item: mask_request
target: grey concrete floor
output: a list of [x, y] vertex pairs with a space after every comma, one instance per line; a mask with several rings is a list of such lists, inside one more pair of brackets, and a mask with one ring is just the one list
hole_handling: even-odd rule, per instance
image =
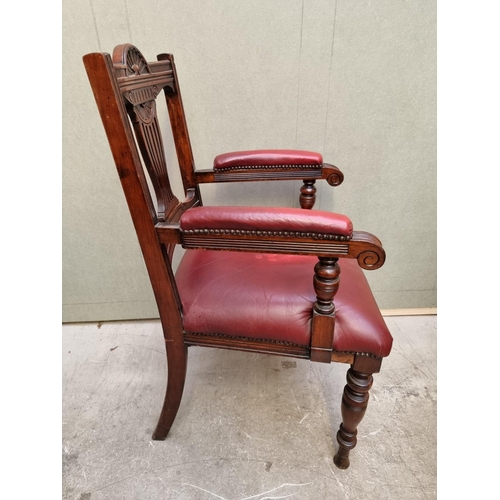
[[393, 350], [374, 379], [369, 406], [359, 429], [357, 446], [351, 454], [351, 467], [343, 472], [334, 466], [332, 457], [337, 447], [335, 435], [341, 420], [340, 405], [348, 365], [312, 363], [304, 360], [203, 348], [190, 348], [187, 381], [179, 413], [167, 440], [163, 442], [152, 441], [151, 436], [162, 405], [166, 381], [166, 360], [159, 321], [63, 325], [63, 498], [70, 500], [131, 499], [256, 500], [293, 498], [300, 499], [436, 499], [436, 316], [409, 316], [385, 318], [394, 338]]

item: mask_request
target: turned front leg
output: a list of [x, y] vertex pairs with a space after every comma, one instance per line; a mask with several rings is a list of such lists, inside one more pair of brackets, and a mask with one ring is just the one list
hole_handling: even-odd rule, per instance
[[341, 411], [343, 421], [337, 434], [337, 439], [339, 446], [338, 452], [334, 457], [334, 464], [341, 469], [346, 469], [350, 466], [349, 455], [350, 451], [356, 446], [357, 438], [357, 427], [363, 418], [366, 410], [369, 398], [369, 391], [373, 382], [373, 378], [371, 374], [367, 374], [356, 371], [352, 367], [348, 370], [346, 379], [347, 383], [344, 389]]

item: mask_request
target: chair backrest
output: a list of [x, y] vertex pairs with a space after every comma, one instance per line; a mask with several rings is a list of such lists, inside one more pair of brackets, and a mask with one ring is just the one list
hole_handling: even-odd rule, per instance
[[[160, 311], [164, 311], [162, 320], [165, 336], [182, 342], [181, 304], [170, 264], [175, 244], [161, 245], [154, 228], [158, 222], [175, 223], [186, 209], [201, 204], [201, 196], [195, 180], [193, 156], [173, 58], [172, 54], [160, 54], [157, 61], [148, 62], [137, 48], [129, 43], [115, 47], [112, 57], [105, 53], [92, 53], [84, 56], [83, 60], [106, 133], [137, 234]], [[157, 112], [157, 98], [163, 89], [165, 96], [186, 199], [180, 202], [173, 192], [169, 179], [163, 142]], [[156, 199], [156, 209], [148, 184], [147, 175], [151, 181]]]
[[[172, 126], [172, 131], [185, 192], [189, 196], [191, 206], [195, 204], [193, 198], [200, 204], [201, 198], [194, 177], [194, 162], [173, 56], [169, 54], [160, 54], [157, 61], [148, 63], [140, 51], [132, 44], [122, 44], [114, 48], [112, 59], [106, 54], [97, 53], [85, 55], [84, 61], [115, 160], [123, 154], [130, 154], [134, 169], [140, 177], [148, 207], [154, 216], [154, 221], [171, 222], [178, 220], [179, 214], [179, 201], [172, 191], [169, 179], [162, 137], [157, 112], [157, 98], [163, 89]], [[154, 205], [144, 176], [143, 163], [146, 168], [153, 187], [158, 209], [153, 211]], [[107, 113], [103, 115], [103, 111], [111, 97], [116, 100], [118, 107], [112, 114]], [[134, 134], [144, 163], [140, 161], [135, 142], [130, 140]], [[121, 133], [126, 140], [120, 142], [115, 139]], [[104, 82], [102, 76], [103, 69], [108, 77]], [[125, 113], [131, 120], [125, 120]]]

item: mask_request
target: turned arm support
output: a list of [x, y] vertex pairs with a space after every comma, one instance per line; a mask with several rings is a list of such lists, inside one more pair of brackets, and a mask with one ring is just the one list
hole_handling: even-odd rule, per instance
[[219, 155], [214, 159], [213, 169], [195, 171], [196, 181], [200, 183], [254, 181], [277, 180], [306, 180], [326, 179], [330, 185], [337, 186], [341, 184], [344, 178], [342, 173], [337, 167], [323, 162], [322, 155], [313, 152], [297, 150], [255, 150], [226, 153]]

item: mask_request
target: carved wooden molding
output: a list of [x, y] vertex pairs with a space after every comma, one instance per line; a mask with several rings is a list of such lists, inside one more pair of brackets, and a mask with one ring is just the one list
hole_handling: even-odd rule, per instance
[[[161, 90], [167, 86], [172, 87], [174, 79], [174, 73], [171, 67], [163, 71], [152, 71], [147, 61], [139, 50], [131, 44], [123, 44], [116, 47], [113, 53], [113, 64], [119, 87], [125, 101], [127, 112], [131, 119], [141, 154], [156, 195], [158, 208], [157, 217], [159, 221], [165, 221], [176, 208], [179, 202], [173, 193], [169, 182], [162, 136], [156, 110], [156, 99]], [[165, 63], [162, 68], [169, 67]]]
[[294, 180], [307, 178], [316, 179], [321, 177], [321, 170], [317, 167], [309, 169], [299, 168], [286, 168], [279, 170], [276, 166], [265, 169], [253, 168], [238, 170], [233, 170], [225, 172], [218, 172], [218, 170], [213, 171], [212, 180], [208, 182], [230, 182], [245, 181], [268, 180]]
[[307, 346], [286, 341], [270, 339], [262, 339], [249, 337], [239, 336], [235, 336], [223, 334], [215, 333], [207, 333], [189, 332], [183, 331], [184, 336], [199, 336], [215, 338], [220, 338], [232, 340], [248, 341], [262, 343], [268, 343], [278, 345], [298, 347], [304, 348], [309, 346]]
[[[183, 331], [184, 343], [189, 346], [195, 346], [218, 347], [247, 351], [281, 355], [284, 347], [286, 351], [285, 355], [305, 359], [310, 359], [310, 347], [283, 341], [276, 341], [233, 336], [218, 334], [211, 334]], [[352, 365], [356, 359], [361, 358], [380, 364], [381, 359], [370, 354], [342, 351], [331, 351], [331, 361], [343, 363]], [[379, 370], [377, 367], [374, 372]]]
[[[380, 242], [374, 235], [365, 232], [353, 231], [351, 240], [340, 243], [333, 240], [314, 239], [310, 236], [294, 235], [295, 236], [274, 235], [269, 232], [265, 235], [243, 234], [241, 230], [219, 230], [218, 234], [214, 230], [206, 229], [188, 234], [182, 231], [178, 224], [158, 223], [156, 229], [160, 241], [165, 244], [180, 243], [184, 248], [191, 249], [201, 248], [219, 250], [258, 252], [269, 253], [295, 253], [305, 255], [313, 255], [327, 257], [336, 257], [355, 258], [362, 269], [373, 270], [380, 268], [385, 263], [385, 252]], [[230, 231], [224, 234], [220, 231]]]
[[[141, 75], [133, 77], [122, 77], [117, 79], [120, 89], [126, 98], [129, 92], [132, 92], [138, 89], [150, 89], [147, 91], [158, 94], [163, 88], [167, 87], [173, 90], [174, 84], [174, 77], [172, 71], [166, 71], [164, 72], [151, 74]], [[120, 70], [120, 66], [115, 65], [115, 70]]]
[[182, 246], [185, 248], [202, 248], [241, 251], [249, 251], [271, 253], [292, 253], [321, 256], [356, 258], [361, 268], [368, 270], [373, 270], [382, 266], [385, 260], [385, 253], [382, 247], [373, 242], [357, 241], [357, 232], [353, 232], [351, 240], [342, 244], [328, 240], [323, 240], [304, 237], [288, 238], [284, 236], [263, 236], [256, 238], [252, 236], [232, 234], [212, 234], [208, 233], [188, 235], [181, 234]]
[[145, 88], [144, 87], [132, 89], [126, 89], [123, 93], [124, 97], [135, 107], [136, 106], [142, 105], [150, 102], [154, 102], [161, 89], [157, 85], [153, 85]]
[[334, 186], [338, 186], [344, 181], [344, 176], [342, 172], [339, 168], [335, 166], [330, 164], [324, 163], [323, 165], [321, 178], [326, 180], [329, 185]]
[[356, 257], [359, 265], [364, 269], [369, 270], [374, 270], [379, 268], [384, 264], [386, 256], [381, 244], [380, 240], [370, 233], [361, 231], [356, 231], [352, 233], [355, 234], [355, 239], [359, 246], [360, 250]]
[[305, 359], [309, 359], [309, 347], [285, 341], [271, 340], [232, 336], [214, 333], [214, 334], [187, 332], [183, 331], [185, 345], [192, 346], [200, 346], [224, 348], [289, 356]]
[[337, 256], [348, 256], [349, 250], [349, 245], [327, 243], [300, 241], [272, 238], [265, 239], [239, 238], [232, 238], [220, 236], [217, 238], [210, 238], [206, 236], [199, 236], [183, 235], [182, 240], [182, 246], [185, 248], [201, 248], [240, 251], [260, 252], [269, 253], [294, 253], [307, 255], [330, 254]]
[[[170, 63], [166, 62], [160, 66], [156, 63], [150, 64], [136, 47], [131, 44], [123, 44], [115, 47], [113, 54], [113, 64], [120, 89], [124, 95], [128, 98], [126, 94], [138, 89], [146, 90], [155, 94], [154, 99], [160, 90], [166, 87], [175, 92], [175, 83], [174, 72]], [[161, 68], [160, 72], [157, 68]]]
[[333, 173], [326, 177], [326, 181], [332, 186], [336, 186], [340, 185], [343, 181], [343, 177], [342, 177], [337, 173]]
[[357, 357], [362, 357], [371, 358], [379, 360], [384, 359], [380, 357], [370, 353], [354, 351], [337, 351], [335, 352], [349, 354], [353, 355]]
[[199, 170], [195, 171], [196, 182], [201, 183], [224, 182], [241, 182], [256, 181], [314, 179], [325, 179], [331, 186], [337, 186], [341, 184], [344, 178], [343, 174], [337, 167], [327, 164], [320, 165], [286, 165], [278, 166], [274, 165], [264, 166], [245, 166], [225, 167], [221, 169]]

